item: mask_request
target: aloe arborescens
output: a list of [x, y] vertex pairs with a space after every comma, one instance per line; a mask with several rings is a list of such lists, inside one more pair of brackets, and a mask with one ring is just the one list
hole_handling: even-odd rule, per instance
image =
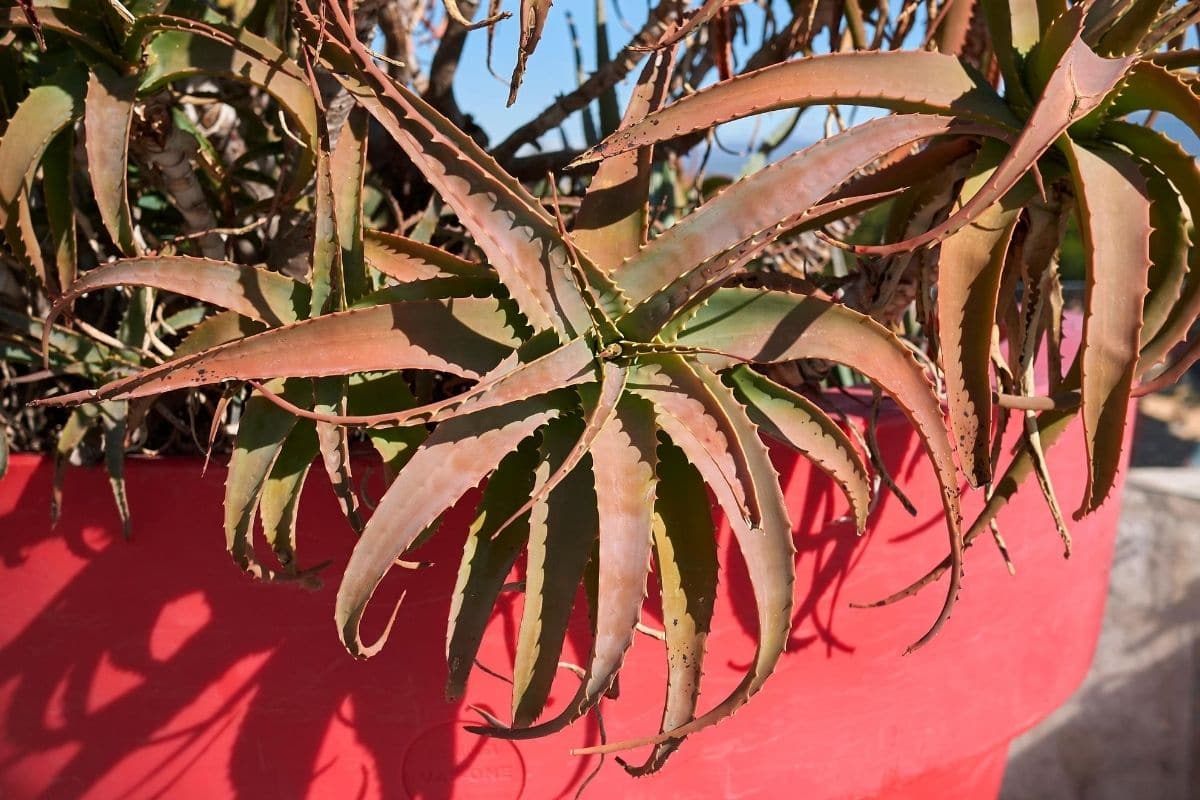
[[[1168, 111], [1200, 129], [1194, 79], [1154, 60], [1172, 16], [1094, 4], [1013, 9], [995, 0], [982, 0], [1004, 93], [955, 55], [923, 51], [845, 52], [786, 62], [725, 81], [665, 106], [677, 40], [722, 10], [710, 1], [652, 51], [618, 131], [578, 160], [597, 169], [570, 227], [557, 203], [557, 177], [546, 180], [549, 198], [537, 198], [470, 137], [375, 62], [341, 3], [312, 1], [294, 6], [302, 48], [296, 61], [251, 34], [160, 16], [138, 22], [152, 54], [139, 91], [215, 67], [186, 59], [172, 36], [222, 50], [242, 66], [220, 74], [267, 85], [312, 149], [293, 177], [297, 191], [314, 175], [316, 228], [310, 274], [303, 280], [232, 261], [138, 252], [64, 282], [44, 330], [83, 293], [118, 285], [145, 286], [192, 296], [227, 309], [197, 329], [193, 344], [166, 362], [42, 404], [133, 402], [171, 390], [238, 380], [254, 385], [230, 471], [226, 526], [230, 550], [243, 567], [262, 578], [308, 577], [295, 563], [296, 498], [309, 464], [320, 454], [360, 537], [341, 582], [335, 612], [339, 635], [356, 657], [377, 653], [389, 631], [368, 643], [359, 629], [370, 598], [387, 573], [466, 492], [488, 481], [460, 565], [447, 638], [450, 697], [462, 694], [490, 612], [519, 554], [527, 553], [524, 605], [516, 651], [511, 725], [490, 717], [480, 733], [516, 738], [547, 734], [584, 715], [613, 684], [637, 626], [652, 562], [673, 623], [665, 632], [670, 680], [660, 733], [591, 750], [656, 746], [637, 774], [658, 768], [683, 737], [729, 716], [762, 686], [785, 649], [795, 580], [791, 526], [764, 436], [809, 456], [844, 491], [860, 531], [867, 525], [872, 484], [856, 444], [815, 404], [755, 367], [810, 358], [847, 365], [891, 397], [912, 423], [938, 475], [948, 537], [947, 561], [897, 598], [949, 572], [946, 600], [919, 647], [946, 621], [960, 588], [963, 550], [1031, 472], [1058, 513], [1042, 455], [1077, 413], [1084, 418], [1090, 481], [1078, 514], [1093, 511], [1109, 493], [1117, 471], [1127, 405], [1139, 379], [1175, 351], [1200, 310], [1200, 276], [1179, 256], [1190, 250], [1180, 210], [1200, 211], [1196, 163], [1159, 132], [1121, 119], [1142, 108]], [[808, 283], [786, 292], [737, 282], [776, 240], [891, 199], [893, 242], [844, 245], [864, 258], [884, 258], [936, 268], [937, 355], [948, 386], [949, 422], [925, 367], [889, 328]], [[897, 112], [826, 138], [736, 182], [652, 239], [646, 236], [653, 146], [762, 110], [842, 102], [878, 106]], [[363, 230], [366, 118], [354, 115], [336, 138], [322, 124], [316, 74], [331, 74], [419, 168], [486, 258], [477, 261], [398, 235]], [[716, 497], [746, 561], [757, 606], [759, 640], [754, 661], [737, 688], [704, 712], [696, 706], [717, 571], [711, 519], [694, 505], [705, 486]], [[1049, 395], [1035, 392], [1031, 363], [1044, 337], [1053, 363], [1060, 357], [1054, 260], [1066, 216], [1078, 216], [1089, 260], [1084, 340], [1071, 367], [1050, 369]], [[582, 582], [592, 605], [593, 643], [579, 692], [555, 716], [541, 721], [575, 595]], [[363, 427], [386, 458], [395, 478], [364, 525], [350, 485], [346, 430]], [[129, 116], [136, 91], [98, 70], [58, 89], [60, 130], [81, 113]], [[471, 382], [462, 392], [417, 402], [402, 371], [429, 371]], [[1003, 474], [998, 470], [997, 412], [1026, 415], [1025, 437]], [[23, 157], [22, 169], [0, 170], [0, 193], [10, 211], [42, 154], [7, 154], [0, 145], [0, 166]], [[964, 531], [955, 451], [970, 484], [991, 487], [985, 512]], [[114, 241], [129, 241], [123, 185], [99, 205]], [[261, 515], [280, 566], [259, 564], [252, 539], [254, 513]], [[537, 42], [545, 7], [522, 2], [523, 49]], [[949, 187], [931, 166], [961, 165], [965, 178]], [[105, 170], [126, 151], [89, 145]], [[371, 289], [375, 271], [391, 278], [387, 288]], [[1008, 357], [998, 355], [999, 328], [1007, 333]]]

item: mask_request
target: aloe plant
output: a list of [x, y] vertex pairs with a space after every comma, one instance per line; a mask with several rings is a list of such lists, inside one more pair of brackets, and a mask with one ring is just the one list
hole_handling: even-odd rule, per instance
[[[462, 696], [489, 616], [520, 554], [526, 553], [525, 597], [515, 654], [511, 722], [487, 716], [478, 733], [514, 739], [551, 734], [589, 712], [612, 687], [635, 632], [652, 568], [674, 623], [665, 632], [669, 682], [659, 732], [579, 751], [603, 752], [654, 745], [633, 775], [658, 770], [685, 737], [725, 719], [759, 690], [785, 652], [795, 577], [791, 525], [765, 441], [776, 441], [807, 456], [842, 488], [860, 532], [869, 524], [873, 479], [853, 438], [815, 402], [769, 376], [765, 366], [802, 360], [837, 362], [864, 376], [909, 418], [938, 477], [949, 556], [923, 579], [882, 602], [909, 595], [948, 572], [946, 602], [915, 650], [945, 623], [961, 588], [963, 551], [1031, 473], [1067, 534], [1042, 456], [1076, 415], [1083, 417], [1090, 481], [1076, 516], [1094, 511], [1114, 486], [1129, 398], [1172, 378], [1193, 359], [1194, 341], [1181, 345], [1200, 311], [1188, 222], [1200, 208], [1195, 161], [1155, 129], [1124, 119], [1142, 109], [1170, 112], [1200, 132], [1191, 60], [1174, 49], [1185, 14], [1153, 4], [979, 3], [991, 31], [980, 56], [955, 16], [936, 43], [945, 51], [839, 52], [781, 63], [729, 79], [669, 103], [677, 46], [704, 26], [725, 68], [729, 13], [718, 0], [636, 46], [648, 56], [618, 130], [575, 161], [596, 169], [573, 215], [558, 199], [564, 175], [548, 174], [539, 197], [450, 119], [377, 62], [342, 3], [302, 0], [293, 5], [295, 58], [263, 37], [211, 20], [149, 13], [133, 17], [82, 72], [52, 79], [30, 108], [51, 140], [79, 117], [130, 121], [136, 105], [171, 81], [210, 73], [263, 88], [297, 127], [295, 169], [279, 173], [287, 200], [310, 196], [315, 229], [306, 274], [296, 277], [234, 260], [199, 255], [154, 253], [137, 245], [129, 223], [126, 143], [88, 139], [88, 167], [103, 222], [126, 256], [78, 274], [64, 255], [41, 337], [53, 346], [57, 320], [84, 294], [130, 285], [188, 296], [225, 309], [197, 326], [167, 361], [119, 375], [100, 386], [36, 401], [42, 407], [144, 402], [173, 389], [250, 384], [225, 494], [227, 544], [238, 565], [260, 579], [314, 579], [297, 561], [297, 500], [310, 464], [320, 455], [358, 539], [340, 584], [334, 615], [349, 653], [367, 658], [383, 647], [391, 628], [367, 642], [360, 625], [376, 587], [472, 488], [487, 482], [460, 563], [447, 631], [448, 697]], [[650, 237], [655, 147], [764, 110], [840, 103], [879, 106], [895, 113], [839, 132], [739, 179]], [[935, 292], [927, 337], [936, 361], [920, 360], [891, 327], [809, 281], [774, 290], [741, 281], [776, 242], [886, 202], [891, 208], [885, 243], [837, 244], [864, 260], [881, 259], [884, 283], [858, 292], [871, 300], [912, 270]], [[708, 490], [716, 499], [744, 556], [754, 593], [760, 641], [744, 679], [726, 696], [701, 712], [699, 687], [718, 571], [711, 515], [693, 500]], [[391, 137], [461, 224], [472, 248], [458, 251], [365, 226], [366, 114]], [[1064, 372], [1056, 256], [1068, 215], [1078, 217], [1089, 258], [1084, 341]], [[44, 149], [0, 139], [0, 206], [14, 246], [41, 253], [28, 232], [30, 181], [55, 175]], [[575, 595], [584, 586], [594, 635], [579, 692], [554, 716], [543, 718]], [[390, 485], [364, 524], [349, 472], [350, 430], [362, 429], [387, 463]], [[113, 22], [65, 3], [32, 3], [39, 27], [95, 45], [84, 32]], [[319, 76], [331, 76], [362, 110], [333, 134]], [[522, 3], [521, 54], [512, 90], [543, 29], [548, 4]], [[986, 510], [964, 526], [955, 453], [968, 482], [988, 489]], [[1025, 437], [1002, 472], [997, 442], [1009, 412], [1023, 415]], [[868, 47], [862, 7], [846, 3], [850, 46]], [[262, 564], [252, 539], [256, 513], [279, 565]], [[1043, 394], [1033, 382], [1033, 363], [1044, 340], [1051, 381]], [[417, 375], [453, 377], [461, 391], [421, 392]], [[948, 419], [928, 364], [947, 385]], [[8, 24], [36, 24], [14, 7]], [[877, 39], [887, 12], [875, 10]]]

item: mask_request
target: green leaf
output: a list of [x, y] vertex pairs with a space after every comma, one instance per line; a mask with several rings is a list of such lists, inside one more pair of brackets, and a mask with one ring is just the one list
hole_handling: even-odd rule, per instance
[[1189, 127], [1195, 135], [1200, 136], [1200, 98], [1195, 90], [1177, 74], [1148, 61], [1140, 61], [1131, 68], [1120, 93], [1116, 97], [1108, 115], [1111, 120], [1139, 111], [1159, 111], [1173, 115]]
[[[652, 409], [643, 400], [626, 397], [600, 429], [589, 449], [593, 479], [595, 511], [599, 529], [598, 576], [595, 606], [595, 634], [586, 672], [578, 693], [555, 718], [525, 732], [529, 737], [555, 731], [584, 715], [612, 685], [633, 638], [643, 602], [651, 552], [657, 440]], [[529, 718], [523, 712], [525, 704], [514, 706], [514, 727], [518, 727]], [[584, 502], [577, 492], [568, 488], [566, 495], [572, 503]], [[570, 526], [571, 535], [579, 535]], [[555, 502], [552, 491], [549, 502]]]
[[[18, 205], [52, 141], [56, 136], [82, 114], [85, 77], [76, 65], [69, 65], [32, 89], [20, 103], [8, 122], [8, 134], [0, 140], [0, 224], [14, 253], [35, 257], [29, 252], [37, 249], [35, 240], [27, 245], [21, 237], [18, 227]], [[40, 261], [40, 251], [35, 255]]]
[[261, 87], [273, 97], [290, 117], [291, 124], [297, 127], [307, 146], [300, 151], [300, 161], [289, 177], [289, 191], [298, 195], [314, 175], [319, 142], [317, 113], [311, 90], [295, 62], [266, 39], [244, 30], [226, 30], [206, 24], [197, 24], [185, 19], [165, 16], [144, 17], [139, 22], [153, 38], [145, 47], [146, 64], [141, 73], [140, 94], [150, 94], [173, 82], [194, 76], [209, 75]]
[[[297, 424], [296, 418], [272, 404], [254, 391], [244, 406], [226, 476], [224, 507], [224, 525], [227, 549], [236, 564], [244, 571], [256, 578], [267, 581], [290, 577], [287, 573], [280, 573], [261, 564], [255, 551], [253, 534], [255, 517], [264, 488], [287, 439]], [[287, 382], [271, 381], [271, 389], [301, 397], [307, 394], [311, 403], [311, 390], [298, 381]]]
[[117, 401], [100, 404], [99, 416], [103, 435], [105, 466], [116, 507], [122, 523], [123, 537], [128, 540], [132, 533], [130, 512], [126, 489], [124, 470], [125, 440], [127, 428], [128, 403]]
[[68, 127], [56, 137], [46, 151], [42, 161], [43, 181], [43, 199], [45, 203], [56, 267], [57, 285], [64, 290], [74, 282], [77, 268], [76, 238], [77, 234], [74, 207], [74, 160], [75, 138], [74, 131]]
[[267, 329], [264, 324], [247, 318], [232, 311], [225, 311], [212, 315], [195, 326], [174, 350], [174, 357], [178, 359], [201, 352], [216, 346], [262, 332]]
[[306, 478], [314, 460], [320, 451], [314, 424], [305, 420], [299, 420], [283, 442], [261, 491], [258, 508], [265, 538], [286, 575], [300, 575], [296, 561], [296, 530], [300, 499]]
[[1142, 170], [1151, 202], [1150, 208], [1152, 232], [1150, 238], [1150, 254], [1152, 266], [1149, 277], [1149, 289], [1144, 308], [1140, 341], [1147, 344], [1161, 330], [1178, 304], [1189, 269], [1189, 216], [1184, 213], [1179, 196], [1166, 176], [1151, 166], [1143, 163]]
[[[360, 374], [350, 376], [348, 392], [348, 408], [351, 413], [361, 415], [389, 413], [395, 409], [416, 406], [416, 401], [402, 373], [398, 372]], [[365, 431], [368, 439], [383, 461], [385, 473], [385, 486], [390, 484], [428, 434], [424, 426], [374, 426]]]
[[[577, 591], [598, 533], [597, 501], [587, 458], [571, 467], [568, 461], [582, 433], [582, 426], [575, 416], [548, 427], [544, 431], [541, 453], [542, 462], [537, 468], [532, 496], [541, 495], [531, 510], [525, 588], [513, 673], [513, 725], [517, 730], [532, 724], [543, 710], [553, 682]], [[539, 492], [565, 465], [570, 471], [549, 494]], [[512, 731], [487, 729], [487, 734], [512, 735]]]
[[351, 304], [364, 295], [368, 288], [364, 259], [363, 185], [366, 170], [368, 117], [359, 109], [355, 109], [350, 114], [330, 158], [329, 168], [333, 184], [333, 206], [337, 222], [338, 240], [341, 250], [342, 273], [347, 301]]
[[73, 410], [58, 435], [53, 458], [54, 462], [50, 514], [52, 527], [56, 525], [60, 517], [63, 501], [63, 487], [66, 469], [73, 452], [84, 440], [101, 409], [93, 406]]

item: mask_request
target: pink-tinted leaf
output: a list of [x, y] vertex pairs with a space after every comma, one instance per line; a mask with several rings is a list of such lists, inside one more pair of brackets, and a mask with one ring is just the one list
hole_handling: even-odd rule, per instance
[[579, 437], [560, 465], [543, 481], [539, 480], [538, 485], [525, 503], [513, 515], [505, 525], [510, 524], [532, 508], [553, 490], [575, 467], [587, 454], [603, 427], [615, 412], [618, 402], [624, 393], [627, 376], [625, 370], [613, 362], [607, 361], [600, 364], [600, 380], [598, 386], [584, 385], [579, 390], [582, 401], [585, 424]]
[[[281, 398], [275, 398], [291, 413], [320, 422], [341, 425], [425, 425], [547, 393], [558, 389], [596, 381], [595, 360], [590, 347], [584, 339], [575, 339], [543, 356], [525, 361], [514, 357], [521, 355], [519, 351], [503, 361], [471, 388], [457, 395], [427, 404], [407, 406], [399, 410], [367, 414], [351, 414], [309, 411], [284, 403]], [[614, 398], [620, 391], [615, 383], [603, 393]]]
[[[1165, 135], [1143, 126], [1124, 123], [1111, 123], [1105, 127], [1106, 135], [1131, 148], [1133, 152], [1169, 177], [1180, 198], [1187, 207], [1192, 220], [1200, 219], [1200, 170], [1194, 157]], [[1139, 359], [1138, 374], [1142, 375], [1165, 359], [1172, 349], [1184, 339], [1200, 313], [1200, 248], [1193, 246], [1187, 249], [1188, 269], [1179, 298], [1156, 331], [1151, 329], [1152, 320], [1148, 317], [1141, 337], [1142, 347]]]
[[702, 0], [701, 5], [689, 15], [683, 24], [671, 29], [657, 42], [645, 48], [635, 48], [638, 49], [659, 49], [672, 47], [697, 30], [702, 25], [713, 19], [722, 9], [729, 0]]
[[[630, 390], [655, 404], [659, 427], [684, 451], [711, 485], [713, 475], [718, 475], [723, 488], [718, 494], [734, 504], [724, 507], [728, 516], [741, 518], [747, 528], [756, 529], [762, 526], [762, 509], [755, 505], [758, 497], [752, 490], [752, 477], [744, 448], [739, 441], [731, 419], [710, 388], [706, 386], [680, 355], [647, 358], [631, 373]], [[695, 461], [698, 451], [707, 453], [705, 467]]]
[[183, 295], [228, 309], [243, 317], [274, 326], [295, 322], [299, 314], [307, 308], [309, 295], [308, 287], [292, 279], [261, 267], [254, 267], [190, 256], [155, 256], [121, 260], [87, 271], [56, 300], [47, 317], [50, 324], [82, 294], [118, 286], [146, 286]]
[[[322, 462], [339, 505], [351, 528], [357, 533], [361, 533], [363, 526], [357, 494], [354, 487], [350, 457], [349, 431], [347, 427], [325, 422], [316, 422], [316, 430]], [[321, 412], [345, 413], [347, 409], [347, 379], [343, 377], [328, 377], [314, 381], [314, 411]]]
[[[939, 352], [945, 376], [950, 419], [962, 468], [973, 486], [985, 485], [991, 478], [990, 438], [992, 415], [992, 391], [989, 355], [991, 350], [1001, 276], [1010, 242], [1021, 208], [1032, 193], [1032, 185], [1027, 192], [1010, 192], [1005, 198], [986, 209], [970, 224], [958, 230], [942, 242], [937, 296]], [[964, 182], [963, 193], [970, 196], [990, 179], [1001, 154], [988, 143], [981, 154], [977, 174]]]
[[128, 196], [127, 178], [129, 137], [138, 84], [137, 75], [122, 76], [103, 66], [97, 66], [89, 76], [84, 107], [85, 142], [91, 187], [101, 219], [114, 243], [125, 255], [135, 255], [139, 252], [134, 239]]
[[426, 369], [477, 378], [495, 366], [517, 343], [498, 301], [464, 298], [447, 301], [418, 301], [351, 310], [302, 321], [172, 361], [102, 387], [43, 400], [43, 405], [64, 405], [106, 399], [125, 399], [235, 379], [242, 380], [276, 377], [313, 377], [401, 369]]
[[354, 656], [366, 657], [376, 654], [385, 642], [392, 622], [372, 645], [363, 643], [359, 626], [368, 601], [395, 561], [436, 518], [495, 469], [505, 455], [517, 448], [521, 441], [561, 413], [559, 404], [551, 398], [537, 398], [495, 409], [491, 409], [444, 423], [424, 443], [382, 498], [349, 560], [336, 598], [335, 619], [343, 643]]
[[1109, 59], [1096, 55], [1081, 38], [1082, 11], [1072, 17], [1076, 22], [1074, 37], [1052, 73], [1020, 136], [987, 182], [944, 222], [903, 241], [882, 245], [853, 245], [851, 249], [860, 254], [888, 255], [910, 251], [943, 239], [976, 219], [983, 211], [1001, 198], [1028, 172], [1035, 167], [1039, 158], [1061, 135], [1108, 99], [1134, 60], [1128, 57]]
[[[390, 134], [469, 229], [536, 332], [550, 328], [568, 337], [590, 331], [591, 317], [571, 269], [571, 256], [551, 217], [515, 179], [505, 173], [481, 147], [418, 96], [377, 67], [369, 54], [353, 37], [353, 27], [336, 4], [327, 6], [346, 41], [326, 38], [322, 55], [331, 60], [341, 82]], [[315, 41], [319, 21], [300, 4], [301, 11]], [[603, 283], [605, 277], [588, 262], [583, 265], [589, 281]], [[346, 73], [347, 69], [358, 72], [363, 83]]]
[[730, 370], [728, 377], [753, 422], [770, 437], [801, 453], [836, 482], [846, 496], [860, 533], [864, 532], [870, 507], [871, 493], [870, 479], [857, 448], [843, 429], [813, 402], [743, 365]]
[[[715, 532], [711, 513], [706, 503], [696, 502], [707, 493], [702, 477], [676, 446], [664, 445], [659, 447], [658, 480], [656, 487], [654, 537], [656, 571], [662, 597], [662, 609], [668, 668], [666, 704], [660, 729], [665, 732], [676, 729], [692, 721], [698, 701], [707, 634], [710, 630], [717, 585], [718, 563]], [[656, 772], [683, 740], [677, 738], [658, 744], [641, 766], [624, 764], [627, 771], [638, 776]]]
[[653, 415], [648, 406], [637, 399], [625, 398], [601, 428], [590, 447], [599, 531], [599, 571], [595, 618], [595, 636], [585, 677], [578, 693], [557, 718], [528, 731], [532, 734], [553, 731], [585, 714], [611, 686], [631, 642], [645, 595], [645, 587], [650, 558], [657, 441]]
[[789, 107], [844, 103], [879, 107], [902, 112], [945, 114], [1013, 129], [1019, 127], [1018, 121], [994, 90], [953, 56], [923, 51], [895, 51], [887, 52], [826, 54], [777, 64], [717, 84], [687, 96], [638, 123], [622, 129], [577, 160], [576, 164], [590, 163], [625, 151], [657, 143], [743, 117]]
[[1142, 300], [1147, 292], [1149, 268], [1150, 210], [1145, 181], [1131, 157], [1115, 149], [1088, 149], [1069, 141], [1065, 148], [1070, 163], [1080, 215], [1085, 254], [1088, 260], [1082, 356], [1082, 413], [1089, 466], [1088, 483], [1084, 498], [1075, 515], [1077, 519], [1102, 505], [1113, 485], [1118, 471], [1130, 393], [1137, 363], [1142, 316]]
[[762, 687], [785, 650], [790, 629], [795, 573], [791, 526], [774, 467], [756, 429], [732, 393], [716, 375], [702, 366], [685, 365], [709, 391], [727, 416], [746, 460], [751, 479], [748, 487], [755, 496], [754, 504], [763, 509], [761, 528], [755, 528], [729, 511], [733, 502], [723, 481], [714, 482], [709, 467], [712, 459], [676, 441], [716, 494], [719, 503], [727, 510], [730, 525], [746, 563], [757, 606], [759, 638], [753, 665], [732, 692], [708, 711], [686, 724], [655, 736], [574, 750], [578, 754], [608, 752], [677, 739], [711, 726], [731, 715]]
[[[843, 363], [867, 376], [896, 402], [915, 428], [935, 468], [947, 522], [954, 567], [946, 601], [934, 625], [912, 648], [924, 646], [945, 622], [956, 599], [961, 581], [961, 516], [957, 475], [941, 408], [927, 377], [909, 350], [895, 336], [869, 318], [843, 306], [817, 298], [779, 292], [734, 288], [718, 290], [688, 323], [678, 338], [679, 345], [709, 348], [751, 362], [780, 362], [809, 357]], [[701, 354], [700, 359], [719, 369], [732, 365], [731, 357]]]
[[[598, 268], [612, 272], [626, 259], [634, 255], [646, 241], [648, 220], [647, 205], [649, 195], [653, 149], [646, 147], [604, 159], [593, 177], [575, 219], [573, 236], [576, 246], [591, 256]], [[669, 49], [653, 54], [642, 73], [625, 112], [623, 126], [630, 127], [660, 107], [667, 93], [674, 63], [674, 49]]]
[[882, 155], [907, 144], [961, 129], [951, 118], [925, 115], [902, 115], [875, 120], [819, 142], [728, 187], [724, 191], [657, 238], [621, 268], [615, 278], [635, 308], [618, 325], [632, 336], [641, 340], [657, 331], [705, 287], [716, 285], [734, 273], [763, 246], [800, 221], [805, 213], [849, 178]]
[[518, 47], [516, 64], [512, 75], [507, 105], [512, 106], [516, 99], [519, 88], [523, 80], [527, 60], [539, 43], [552, 0], [520, 0], [520, 38]]

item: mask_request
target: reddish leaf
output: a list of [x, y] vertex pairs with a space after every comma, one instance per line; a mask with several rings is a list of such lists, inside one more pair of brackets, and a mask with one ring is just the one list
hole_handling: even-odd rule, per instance
[[368, 657], [377, 653], [385, 643], [395, 618], [394, 613], [383, 633], [369, 646], [362, 641], [359, 625], [370, 598], [392, 565], [430, 524], [466, 492], [493, 471], [505, 455], [517, 448], [521, 441], [561, 413], [561, 408], [552, 398], [538, 398], [452, 420], [438, 427], [419, 449], [382, 498], [349, 559], [337, 596], [335, 618], [343, 644], [356, 657]]
[[871, 495], [870, 480], [858, 450], [845, 432], [823, 411], [808, 399], [772, 381], [765, 376], [743, 365], [733, 369], [727, 374], [752, 421], [770, 437], [801, 453], [838, 484], [847, 498], [859, 532], [864, 532], [869, 512]]
[[274, 377], [318, 377], [358, 372], [403, 369], [427, 369], [477, 378], [494, 366], [517, 344], [497, 301], [465, 298], [448, 301], [417, 301], [353, 310], [319, 317], [261, 333], [149, 369], [137, 375], [112, 382], [97, 390], [87, 390], [40, 401], [41, 405], [67, 405], [104, 399], [125, 399], [235, 379], [242, 380]]
[[628, 150], [657, 143], [743, 117], [789, 107], [844, 103], [880, 107], [897, 111], [952, 115], [1013, 129], [1020, 125], [1001, 98], [980, 77], [969, 72], [956, 57], [925, 51], [895, 51], [867, 53], [839, 53], [805, 58], [774, 65], [724, 81], [687, 96], [634, 125], [624, 128], [573, 162], [578, 165], [600, 160]]
[[879, 156], [905, 145], [959, 129], [951, 119], [937, 116], [905, 115], [877, 119], [815, 144], [732, 185], [657, 238], [624, 266], [615, 277], [635, 308], [619, 322], [620, 328], [636, 339], [648, 338], [706, 287], [716, 285], [741, 268], [762, 247], [800, 221], [810, 208]]
[[988, 181], [948, 219], [916, 236], [895, 243], [880, 245], [852, 245], [851, 250], [859, 254], [887, 255], [910, 251], [943, 239], [971, 222], [1012, 188], [1030, 170], [1034, 168], [1041, 155], [1070, 127], [1106, 102], [1135, 59], [1131, 57], [1108, 59], [1096, 55], [1081, 38], [1082, 6], [1075, 6], [1081, 11], [1073, 17], [1077, 23], [1074, 36], [1050, 77], [1019, 138]]
[[85, 142], [91, 187], [103, 224], [114, 242], [125, 255], [138, 255], [138, 248], [133, 235], [127, 183], [129, 137], [138, 83], [138, 76], [122, 76], [103, 66], [97, 66], [89, 77], [84, 109]]
[[[573, 237], [576, 246], [591, 256], [598, 268], [611, 272], [619, 267], [624, 260], [634, 255], [647, 240], [647, 200], [649, 196], [653, 148], [645, 147], [604, 159], [593, 176], [575, 219]], [[652, 55], [641, 75], [623, 118], [624, 127], [635, 125], [649, 113], [659, 108], [666, 97], [674, 63], [674, 49], [669, 49]]]
[[1150, 206], [1144, 181], [1134, 161], [1121, 151], [1097, 148], [1092, 151], [1069, 141], [1065, 148], [1072, 171], [1088, 265], [1082, 355], [1082, 413], [1089, 466], [1087, 489], [1075, 519], [1099, 508], [1113, 487], [1118, 469], [1129, 400], [1138, 357], [1143, 299], [1147, 292], [1149, 268]]
[[954, 566], [946, 601], [934, 625], [910, 649], [925, 645], [945, 622], [956, 599], [961, 581], [961, 517], [957, 476], [941, 407], [930, 383], [910, 351], [895, 336], [869, 318], [840, 305], [813, 297], [739, 288], [718, 290], [685, 326], [677, 341], [680, 345], [710, 348], [730, 356], [700, 355], [700, 359], [719, 369], [729, 366], [738, 358], [754, 362], [783, 362], [807, 357], [842, 363], [866, 375], [895, 401], [913, 424], [936, 470], [948, 527]]

